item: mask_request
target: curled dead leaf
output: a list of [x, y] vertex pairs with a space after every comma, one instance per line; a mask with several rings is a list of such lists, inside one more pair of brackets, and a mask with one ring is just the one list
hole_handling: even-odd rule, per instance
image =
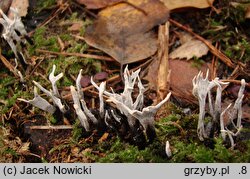
[[[176, 91], [175, 90], [184, 94], [190, 94], [192, 95], [192, 88], [193, 88], [192, 84], [192, 80], [194, 77], [196, 75], [201, 71], [205, 74], [210, 65], [211, 64], [203, 64], [201, 68], [199, 69], [193, 66], [191, 61], [175, 60], [169, 60], [169, 68], [171, 69], [170, 82], [170, 87], [172, 91]], [[189, 96], [192, 98], [194, 96]]]
[[[195, 98], [192, 94], [192, 80], [194, 76], [198, 74], [200, 70], [204, 73], [206, 73], [207, 69], [210, 69], [210, 64], [208, 63], [203, 64], [199, 69], [193, 66], [192, 61], [176, 60], [170, 59], [168, 60], [169, 64], [169, 70], [171, 71], [170, 76], [169, 78], [163, 78], [169, 86], [171, 91], [173, 95], [184, 102], [189, 102], [187, 103], [193, 102]], [[157, 90], [158, 80], [156, 80], [162, 77], [155, 74], [159, 75], [158, 70], [160, 63], [159, 61], [155, 61], [159, 63], [152, 63], [149, 68], [147, 75], [144, 79], [148, 81], [148, 86], [150, 90], [156, 91]]]
[[81, 4], [85, 5], [88, 9], [97, 9], [106, 7], [115, 3], [121, 2], [123, 0], [77, 0], [78, 3]]
[[[29, 4], [29, 0], [12, 0], [11, 8], [12, 6], [12, 8], [16, 8], [18, 10], [20, 17], [25, 17], [27, 15], [28, 11]], [[8, 17], [12, 18], [14, 15], [10, 10], [8, 16]]]
[[161, 0], [169, 10], [173, 10], [175, 9], [191, 7], [199, 8], [203, 9], [201, 8], [206, 8], [211, 7], [212, 3], [213, 5], [214, 0]]
[[180, 59], [184, 59], [184, 58], [188, 60], [194, 57], [200, 58], [208, 53], [209, 49], [206, 44], [205, 44], [199, 40], [195, 39], [193, 39], [183, 44], [179, 47], [174, 50], [174, 51], [169, 54], [169, 56], [171, 59], [175, 59], [179, 58]]
[[182, 45], [172, 51], [169, 55], [169, 58], [174, 59], [184, 59], [184, 58], [188, 60], [194, 57], [200, 58], [208, 53], [209, 49], [207, 45], [201, 41], [195, 38], [191, 35], [189, 33], [183, 32], [176, 32], [180, 40], [181, 44]]
[[161, 24], [167, 21], [169, 15], [169, 11], [160, 1], [156, 0], [139, 0], [135, 2], [131, 0], [129, 2], [139, 8], [134, 7], [125, 3], [120, 3], [116, 5], [106, 8], [99, 13], [97, 19], [93, 25], [89, 26], [86, 30], [85, 39], [88, 44], [105, 52], [122, 64], [130, 63], [138, 61], [146, 58], [152, 55], [156, 52], [157, 48], [157, 40], [156, 35], [154, 31], [149, 31], [155, 26]]
[[[2, 9], [2, 10], [6, 15], [6, 12], [8, 12], [10, 5], [11, 7], [12, 0], [0, 0], [0, 9]], [[3, 17], [1, 15], [0, 13], [0, 17]]]

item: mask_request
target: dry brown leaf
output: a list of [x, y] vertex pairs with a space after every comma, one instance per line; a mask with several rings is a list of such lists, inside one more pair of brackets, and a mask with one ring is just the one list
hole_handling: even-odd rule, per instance
[[164, 23], [167, 19], [169, 15], [168, 9], [160, 2], [157, 0], [139, 0], [135, 2], [131, 0], [129, 2], [139, 8], [134, 7], [125, 3], [120, 3], [114, 6], [108, 7], [103, 10], [98, 14], [98, 18], [93, 25], [89, 26], [86, 30], [85, 39], [88, 44], [105, 52], [122, 64], [130, 63], [138, 61], [146, 58], [152, 55], [156, 52], [157, 48], [157, 40], [156, 35], [154, 31], [149, 31], [155, 26]]
[[77, 0], [78, 3], [81, 4], [85, 5], [88, 9], [97, 9], [106, 7], [115, 3], [121, 2], [123, 0]]
[[180, 59], [184, 59], [184, 58], [188, 60], [194, 57], [195, 57], [199, 58], [207, 54], [209, 50], [207, 46], [202, 42], [199, 40], [193, 39], [186, 43], [185, 43], [179, 47], [174, 50], [174, 51], [169, 54], [169, 56], [171, 59], [175, 59], [179, 58]]
[[[1, 8], [4, 13], [8, 12], [10, 6], [12, 2], [12, 0], [0, 0], [0, 10]], [[0, 17], [3, 17], [1, 15], [0, 13]]]
[[[159, 0], [162, 1], [169, 10], [171, 10], [181, 8], [191, 7], [200, 8], [207, 8], [211, 6], [212, 3], [213, 5], [214, 0], [183, 0]], [[76, 1], [80, 4], [84, 4], [89, 9], [97, 9], [106, 7], [114, 4], [119, 2], [123, 2], [127, 0], [78, 0]]]
[[211, 53], [217, 57], [229, 67], [231, 68], [235, 68], [235, 64], [224, 54], [214, 46], [207, 40], [197, 34], [192, 31], [193, 30], [184, 26], [178, 22], [172, 19], [169, 19], [170, 23], [171, 23], [180, 28], [188, 32], [193, 35], [193, 36], [207, 45]]
[[102, 142], [106, 141], [109, 135], [109, 133], [105, 132], [102, 136], [98, 141], [98, 143], [102, 143]]
[[69, 31], [79, 32], [83, 26], [83, 22], [79, 21], [77, 22], [73, 22], [72, 25], [68, 28], [68, 32]]
[[[160, 63], [160, 60], [155, 58], [154, 59], [151, 63], [147, 69], [147, 74], [144, 78], [144, 81], [145, 79], [148, 83], [148, 88], [153, 91], [157, 91], [157, 87], [158, 79], [157, 81], [158, 77], [157, 79], [156, 74], [158, 74], [159, 67]], [[157, 101], [154, 102], [157, 103]]]
[[200, 8], [207, 8], [209, 7], [213, 4], [214, 0], [159, 0], [162, 1], [164, 3], [166, 7], [168, 7], [169, 10], [173, 10], [175, 9], [191, 7]]
[[250, 5], [249, 5], [246, 10], [245, 17], [246, 18], [250, 18]]
[[[12, 0], [12, 2], [11, 7], [14, 8], [18, 9], [19, 14], [21, 17], [25, 17], [27, 15], [29, 4], [29, 0]], [[13, 16], [13, 14], [10, 10], [8, 16], [12, 18]]]
[[207, 54], [209, 50], [208, 46], [201, 41], [192, 37], [192, 36], [186, 33], [180, 33], [180, 40], [182, 44], [182, 45], [177, 48], [169, 54], [169, 57], [172, 59], [184, 59], [184, 58], [188, 60], [194, 57], [194, 56], [198, 58], [199, 58]]
[[[210, 64], [205, 64], [199, 69], [193, 66], [191, 61], [177, 60], [170, 59], [168, 60], [169, 64], [169, 70], [171, 71], [169, 79], [168, 78], [164, 78], [166, 81], [166, 83], [169, 83], [170, 89], [173, 95], [174, 96], [184, 101], [191, 103], [196, 100], [192, 94], [192, 88], [193, 88], [192, 84], [192, 80], [194, 76], [198, 74], [200, 70], [204, 73], [206, 73], [207, 69], [210, 69]], [[148, 86], [150, 90], [152, 90], [156, 91], [157, 85], [157, 78], [155, 74], [158, 74], [158, 71], [160, 63], [159, 60], [154, 60], [154, 63], [151, 64], [149, 68], [147, 76], [144, 79], [148, 81], [149, 85]]]
[[171, 71], [170, 80], [170, 87], [172, 91], [178, 90], [176, 91], [181, 92], [184, 94], [187, 94], [192, 93], [192, 88], [193, 88], [192, 84], [192, 80], [194, 77], [194, 76], [198, 74], [200, 70], [205, 74], [210, 65], [208, 64], [204, 64], [201, 68], [201, 69], [194, 68], [191, 61], [175, 60], [169, 60], [169, 67]]

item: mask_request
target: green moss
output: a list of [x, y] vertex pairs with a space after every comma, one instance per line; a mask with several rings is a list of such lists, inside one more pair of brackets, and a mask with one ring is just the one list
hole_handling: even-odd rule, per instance
[[82, 37], [85, 33], [87, 25], [88, 26], [94, 23], [93, 22], [93, 21], [89, 19], [85, 19], [84, 23], [83, 21], [83, 26], [80, 31], [80, 34]]
[[72, 39], [72, 37], [68, 34], [60, 34], [60, 38], [64, 41], [68, 41]]
[[34, 55], [35, 54], [35, 50], [41, 48], [51, 51], [59, 52], [60, 50], [60, 48], [58, 42], [57, 37], [52, 35], [48, 36], [48, 34], [46, 34], [48, 30], [47, 27], [43, 26], [41, 27], [36, 29], [36, 30], [33, 37], [34, 41], [34, 45], [30, 45], [28, 46], [28, 50], [30, 55]]
[[233, 162], [233, 156], [229, 149], [226, 148], [223, 144], [222, 138], [217, 138], [216, 141], [214, 152], [215, 158], [217, 162]]
[[22, 93], [22, 91], [19, 91], [12, 96], [13, 97], [9, 97], [5, 100], [6, 102], [6, 104], [5, 104], [0, 112], [0, 114], [3, 114], [7, 112], [16, 102], [17, 98], [19, 98], [23, 96], [27, 96], [23, 94], [25, 93]]
[[11, 76], [7, 76], [7, 77], [0, 79], [0, 90], [1, 88], [0, 93], [0, 99], [3, 99], [4, 100], [8, 98], [7, 96], [9, 91], [9, 86], [13, 84], [14, 84], [15, 80], [15, 78]]
[[76, 141], [80, 141], [79, 140], [82, 135], [82, 127], [80, 127], [80, 121], [78, 120], [77, 119], [74, 125], [73, 124], [72, 136], [72, 140], [78, 142]]
[[138, 147], [131, 145], [130, 145], [127, 143], [122, 142], [120, 139], [117, 139], [112, 145], [111, 149], [106, 153], [105, 157], [100, 158], [99, 157], [98, 162], [123, 162], [129, 163], [152, 162], [162, 162], [167, 161], [167, 158], [162, 158], [158, 153], [154, 152], [154, 144], [151, 145], [142, 150], [139, 150]]
[[173, 135], [178, 133], [179, 131], [179, 129], [175, 126], [172, 125], [171, 122], [175, 122], [181, 118], [181, 116], [179, 115], [170, 115], [167, 117], [162, 119], [157, 123], [156, 124], [156, 130], [159, 136], [161, 136], [165, 137], [167, 135]]
[[193, 154], [193, 158], [195, 162], [200, 163], [210, 163], [214, 162], [214, 155], [212, 150], [207, 148], [208, 147], [202, 146], [197, 146]]
[[72, 13], [69, 19], [70, 21], [74, 21], [78, 19], [78, 14], [79, 13], [76, 12]]
[[52, 124], [56, 124], [57, 123], [57, 119], [55, 117], [51, 116], [49, 119], [49, 120]]
[[59, 152], [64, 149], [70, 148], [71, 146], [71, 144], [65, 143], [67, 144], [62, 144], [57, 146], [50, 149], [49, 154], [52, 154], [57, 151]]
[[36, 12], [38, 13], [45, 9], [52, 8], [50, 7], [56, 5], [56, 0], [38, 0], [37, 2], [38, 6], [37, 4], [38, 9], [37, 7]]
[[18, 157], [18, 155], [14, 149], [8, 148], [3, 152], [3, 156], [4, 155], [10, 154], [11, 156]]

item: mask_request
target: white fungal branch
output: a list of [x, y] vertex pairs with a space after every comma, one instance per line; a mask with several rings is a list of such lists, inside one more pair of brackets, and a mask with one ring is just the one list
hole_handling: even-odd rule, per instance
[[[81, 108], [86, 116], [95, 124], [99, 123], [98, 122], [98, 121], [95, 116], [91, 113], [86, 104], [84, 100], [84, 95], [82, 90], [81, 89], [81, 85], [80, 81], [81, 83], [82, 73], [82, 68], [79, 72], [78, 76], [76, 80], [77, 96], [77, 98], [73, 101], [78, 101], [78, 102], [74, 104], [76, 104]], [[80, 100], [80, 104], [78, 104], [79, 102]]]
[[114, 112], [114, 110], [111, 110], [111, 113], [113, 117], [117, 122], [121, 123], [121, 118], [117, 116]]
[[117, 108], [121, 109], [124, 113], [124, 114], [128, 114], [139, 120], [140, 124], [141, 123], [145, 130], [146, 130], [149, 128], [154, 128], [154, 117], [157, 112], [164, 103], [168, 101], [171, 95], [171, 93], [167, 93], [169, 94], [165, 97], [165, 99], [160, 102], [160, 103], [155, 106], [149, 106], [142, 109], [142, 111], [131, 109], [123, 103], [122, 103], [114, 98], [110, 97], [109, 100], [116, 104]]
[[[221, 103], [222, 89], [223, 91], [222, 85], [226, 85], [230, 83], [224, 83], [219, 80], [219, 78], [215, 78], [214, 80], [210, 81], [208, 79], [208, 70], [205, 79], [200, 71], [197, 76], [194, 77], [193, 82], [193, 95], [197, 97], [199, 102], [199, 117], [197, 131], [198, 136], [201, 141], [208, 137], [210, 130], [206, 130], [211, 126], [209, 125], [205, 126], [205, 114], [206, 100], [208, 96], [208, 105], [210, 114], [214, 122], [219, 122], [220, 124], [221, 133], [223, 140], [226, 140], [226, 134], [229, 138], [233, 149], [234, 144], [233, 136], [237, 136], [242, 128], [241, 122], [242, 114], [242, 101], [244, 96], [245, 82], [244, 78], [241, 81], [241, 87], [238, 93], [238, 97], [236, 100], [234, 105], [231, 104], [226, 108], [222, 111], [221, 107]], [[225, 116], [227, 116], [235, 128], [236, 132], [231, 131], [226, 127], [230, 124], [225, 125]], [[212, 100], [211, 90], [215, 87], [217, 88], [216, 92], [216, 96], [213, 105], [213, 98]], [[235, 125], [233, 121], [237, 117], [237, 124]]]
[[83, 126], [86, 131], [89, 131], [90, 129], [90, 127], [86, 116], [80, 107], [81, 106], [78, 106], [75, 104], [73, 105], [77, 115], [80, 121], [82, 126]]
[[167, 156], [169, 159], [172, 155], [172, 151], [171, 150], [169, 141], [166, 141], [165, 150]]
[[[12, 11], [14, 15], [14, 19], [10, 19], [5, 15], [1, 9], [0, 10], [0, 14], [1, 14], [3, 18], [0, 18], [0, 25], [1, 23], [3, 27], [3, 31], [2, 36], [7, 42], [11, 48], [17, 59], [18, 57], [17, 48], [15, 42], [19, 43], [21, 42], [25, 43], [25, 40], [19, 37], [20, 36], [16, 33], [19, 32], [22, 36], [27, 35], [27, 33], [22, 22], [17, 9], [11, 7], [10, 10], [11, 11]], [[22, 53], [20, 52], [25, 62], [27, 62], [26, 61]]]
[[[127, 118], [128, 123], [131, 128], [133, 128], [136, 122], [137, 119], [143, 127], [145, 131], [150, 128], [154, 130], [154, 117], [156, 113], [159, 109], [170, 97], [171, 93], [168, 94], [165, 99], [155, 106], [150, 106], [143, 108], [144, 102], [144, 95], [145, 89], [141, 82], [139, 75], [140, 69], [134, 72], [133, 71], [131, 75], [130, 74], [127, 66], [124, 71], [124, 90], [121, 94], [111, 93], [110, 93], [106, 91], [101, 92], [103, 93], [109, 97], [108, 101], [113, 102], [122, 114], [124, 114]], [[135, 101], [136, 102], [133, 102], [132, 95], [136, 82], [139, 89], [139, 93]], [[102, 84], [101, 83], [100, 88], [91, 78], [91, 82], [98, 90], [100, 94]], [[114, 116], [113, 112], [112, 115]], [[113, 117], [116, 119], [118, 118]]]
[[51, 98], [55, 106], [56, 105], [62, 113], [65, 113], [66, 111], [65, 107], [62, 103], [60, 98], [56, 97], [53, 93], [54, 92], [49, 91], [40, 85], [38, 82], [34, 81], [33, 82], [34, 84], [49, 97]]
[[[50, 91], [46, 89], [37, 82], [35, 81], [33, 81], [36, 87], [34, 89], [34, 93], [35, 97], [33, 100], [29, 100], [19, 99], [25, 102], [29, 103], [43, 110], [53, 114], [55, 111], [57, 106], [61, 112], [64, 113], [66, 112], [65, 106], [63, 105], [61, 99], [57, 96], [60, 96], [58, 90], [57, 91], [56, 81], [60, 79], [62, 76], [62, 74], [58, 75], [59, 76], [54, 77], [54, 72], [56, 67], [53, 67], [53, 69], [49, 76], [54, 92], [50, 90]], [[37, 88], [38, 88], [42, 91], [50, 98], [51, 98], [54, 104], [55, 105], [50, 105], [47, 101], [39, 96], [37, 92]]]
[[[208, 70], [204, 79], [203, 77], [203, 73], [199, 71], [198, 75], [193, 78], [193, 95], [197, 97], [199, 102], [199, 117], [197, 131], [198, 136], [201, 141], [205, 140], [204, 139], [204, 138], [208, 138], [209, 132], [210, 131], [205, 129], [205, 121], [204, 123], [205, 115], [206, 100], [208, 96], [209, 107], [209, 111], [214, 121], [216, 121], [220, 119], [215, 116], [218, 116], [221, 112], [221, 95], [222, 89], [221, 85], [224, 84], [229, 84], [220, 82], [218, 78], [216, 78], [210, 82], [208, 78], [209, 72]], [[214, 87], [217, 87], [217, 92], [215, 102], [214, 106], [212, 103], [211, 91]]]
[[[74, 111], [78, 118], [85, 131], [89, 131], [97, 127], [97, 129], [103, 125], [116, 130], [114, 131], [119, 131], [119, 127], [124, 127], [128, 124], [130, 128], [128, 135], [131, 136], [136, 141], [138, 136], [143, 137], [145, 142], [145, 135], [141, 132], [145, 132], [149, 140], [152, 140], [155, 136], [154, 116], [162, 105], [168, 101], [171, 95], [171, 93], [168, 94], [165, 99], [155, 106], [144, 107], [144, 95], [145, 89], [139, 77], [140, 69], [130, 74], [128, 69], [126, 66], [124, 73], [125, 85], [124, 90], [121, 94], [113, 93], [106, 91], [106, 82], [102, 82], [99, 87], [91, 77], [91, 83], [96, 87], [99, 92], [99, 99], [100, 103], [99, 110], [94, 111], [98, 113], [95, 116], [88, 108], [84, 99], [84, 95], [80, 84], [82, 77], [82, 70], [80, 70], [76, 80], [76, 87], [70, 85], [70, 90], [72, 95], [73, 101], [73, 105]], [[61, 97], [58, 90], [56, 82], [63, 77], [63, 74], [55, 75], [56, 66], [54, 65], [50, 74], [49, 75], [49, 79], [52, 86], [52, 90], [47, 90], [41, 85], [35, 81], [33, 81], [35, 86], [34, 96], [35, 96], [33, 100], [28, 100], [20, 99], [20, 100], [33, 105], [39, 108], [52, 114], [54, 114], [58, 107], [63, 114], [68, 115], [70, 109], [66, 110], [60, 98]], [[110, 106], [105, 107], [103, 96], [104, 94], [108, 96], [110, 101], [114, 103], [119, 111], [124, 115], [122, 115], [117, 111], [113, 108], [108, 107]], [[37, 87], [50, 98], [53, 100], [53, 106], [46, 100], [39, 96], [37, 92]], [[132, 96], [136, 83], [139, 90], [138, 96], [136, 98], [134, 103]], [[125, 114], [127, 122], [123, 120]], [[118, 130], [115, 128], [118, 127]], [[119, 123], [119, 125], [115, 124]]]
[[144, 93], [146, 90], [143, 85], [140, 79], [141, 78], [138, 78], [138, 82], [139, 94], [136, 99], [135, 103], [133, 105], [133, 109], [143, 110], [142, 109], [144, 104]]
[[50, 113], [53, 114], [55, 111], [57, 109], [46, 100], [44, 99], [39, 95], [38, 96], [37, 87], [34, 87], [34, 98], [31, 100], [27, 100], [20, 98], [18, 98], [18, 100], [23, 101], [27, 103], [31, 104], [36, 107], [40, 109]]
[[[238, 93], [238, 96], [232, 108], [232, 104], [229, 104], [225, 110], [221, 113], [221, 122], [222, 122], [221, 126], [221, 130], [222, 136], [224, 140], [226, 139], [226, 135], [228, 135], [229, 138], [231, 143], [231, 148], [233, 148], [235, 144], [234, 145], [234, 141], [233, 137], [238, 136], [240, 133], [243, 127], [241, 123], [242, 115], [242, 101], [244, 97], [245, 83], [246, 83], [244, 79], [241, 80], [241, 85], [240, 89]], [[226, 126], [225, 126], [223, 122], [226, 115], [229, 119], [229, 120], [233, 126], [233, 129], [229, 130], [227, 127], [230, 123]], [[235, 126], [235, 124], [232, 120], [237, 119], [237, 122]], [[233, 132], [234, 131], [236, 132]]]
[[235, 102], [233, 109], [234, 109], [234, 114], [232, 115], [236, 115], [237, 113], [237, 128], [240, 128], [241, 126], [242, 110], [242, 101], [244, 97], [244, 92], [246, 83], [244, 79], [241, 80], [241, 85], [240, 89], [238, 93], [238, 97]]
[[102, 118], [103, 118], [105, 114], [103, 113], [105, 113], [104, 110], [104, 103], [103, 94], [106, 88], [106, 82], [102, 82], [100, 85], [99, 95], [100, 105], [99, 109], [100, 115]]
[[52, 85], [53, 95], [57, 97], [60, 97], [60, 95], [58, 91], [58, 89], [56, 83], [58, 81], [63, 77], [63, 73], [61, 73], [56, 76], [55, 75], [56, 65], [53, 65], [52, 71], [49, 76], [49, 79]]

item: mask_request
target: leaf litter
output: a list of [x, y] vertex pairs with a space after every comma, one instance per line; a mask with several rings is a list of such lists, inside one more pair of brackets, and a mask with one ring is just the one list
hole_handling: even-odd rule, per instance
[[169, 15], [169, 11], [162, 3], [157, 0], [147, 0], [145, 1], [141, 0], [136, 2], [132, 1], [128, 1], [133, 4], [140, 9], [138, 9], [128, 4], [124, 3], [120, 3], [116, 5], [108, 7], [100, 11], [97, 18], [91, 26], [86, 29], [85, 39], [88, 44], [103, 51], [111, 56], [121, 64], [126, 64], [139, 61], [145, 59], [149, 57], [155, 53], [157, 49], [157, 38], [155, 33], [152, 28], [167, 21]]
[[[84, 51], [85, 55], [78, 53], [70, 53], [66, 51], [70, 44], [63, 36], [56, 36], [57, 42], [62, 52], [40, 49], [36, 51], [50, 57], [55, 58], [54, 54], [59, 57], [64, 56], [74, 56], [90, 58], [102, 57], [102, 51], [109, 55], [122, 65], [137, 62], [149, 58], [154, 62], [158, 61], [155, 66], [151, 64], [149, 66], [150, 73], [147, 75], [156, 82], [149, 81], [149, 89], [156, 87], [157, 96], [163, 96], [170, 90], [174, 97], [188, 101], [192, 104], [196, 103], [191, 95], [191, 79], [197, 74], [200, 69], [204, 72], [209, 68], [216, 72], [216, 69], [211, 69], [209, 61], [210, 56], [209, 51], [216, 56], [224, 60], [225, 64], [232, 68], [235, 62], [227, 61], [228, 59], [221, 54], [219, 50], [214, 47], [205, 39], [196, 39], [198, 35], [193, 32], [186, 42], [182, 42], [185, 38], [183, 34], [178, 37], [182, 41], [181, 45], [182, 50], [177, 51], [178, 47], [172, 48], [172, 26], [177, 24], [170, 19], [170, 28], [164, 33], [156, 33], [158, 26], [166, 22], [169, 15], [169, 11], [173, 12], [177, 9], [185, 9], [189, 7], [203, 8], [210, 7], [214, 8], [211, 1], [204, 1], [196, 2], [191, 0], [181, 5], [181, 1], [174, 1], [174, 5], [170, 5], [172, 2], [165, 0], [165, 4], [170, 3], [167, 7], [155, 0], [139, 1], [135, 2], [129, 1], [99, 1], [77, 0], [89, 8], [84, 10], [85, 13], [91, 14], [88, 9], [101, 9], [95, 19], [92, 25], [85, 29], [85, 35], [83, 38], [91, 47]], [[47, 139], [50, 143], [50, 146], [43, 147], [43, 141], [37, 140], [37, 150], [41, 151], [41, 156], [45, 156], [48, 160], [58, 162], [58, 161], [71, 162], [80, 161], [92, 162], [96, 160], [96, 156], [108, 157], [108, 153], [104, 155], [103, 151], [91, 145], [95, 145], [97, 137], [102, 148], [110, 145], [106, 143], [111, 141], [117, 143], [112, 133], [105, 133], [100, 136], [94, 133], [86, 139], [81, 136], [79, 141], [79, 135], [74, 131], [74, 138], [79, 143], [76, 147], [67, 140], [63, 142], [59, 137], [63, 135], [64, 131], [59, 132], [59, 134], [55, 131], [48, 134]], [[111, 73], [102, 72], [100, 69], [90, 73], [95, 76], [97, 81], [110, 81], [113, 88], [113, 84], [117, 85], [117, 80], [119, 83], [119, 75], [110, 76]], [[89, 82], [90, 75], [88, 74], [82, 78], [81, 84], [86, 94], [87, 98], [92, 98], [87, 102], [96, 107], [94, 100], [94, 93]], [[72, 25], [66, 30], [74, 34], [78, 33], [75, 37], [81, 35], [80, 32], [84, 25], [80, 22]], [[26, 151], [30, 148], [30, 143], [28, 142], [21, 145], [20, 150], [13, 148], [21, 154], [26, 155]], [[206, 59], [206, 63], [202, 64], [199, 68], [193, 67], [193, 63], [196, 58]], [[34, 128], [32, 128], [33, 141], [36, 141], [37, 136], [39, 139], [40, 134], [37, 135], [33, 133], [44, 133]], [[161, 6], [161, 11], [158, 16], [152, 17], [157, 12], [150, 8]], [[169, 41], [170, 45], [158, 45], [162, 37], [166, 38], [164, 43]], [[102, 63], [102, 69], [106, 68], [112, 59], [110, 57], [107, 61]], [[231, 81], [243, 75], [236, 70]], [[248, 116], [245, 111], [249, 108], [249, 104], [245, 102], [243, 115]], [[67, 87], [60, 89], [63, 93], [67, 93]], [[168, 60], [169, 51], [175, 52], [175, 55], [170, 55]], [[26, 127], [31, 127], [35, 124], [26, 123]], [[183, 127], [178, 120], [174, 124]], [[68, 125], [72, 125], [72, 121], [63, 122]], [[171, 113], [165, 111], [163, 118]], [[218, 58], [213, 58], [214, 63], [218, 63]], [[56, 20], [57, 13], [51, 19]], [[188, 28], [183, 28], [177, 25], [177, 27], [185, 30]], [[99, 51], [93, 50], [93, 47], [101, 50]], [[178, 154], [174, 153], [173, 160]], [[189, 61], [175, 59], [189, 59]], [[74, 75], [70, 74], [71, 78], [74, 79]], [[203, 45], [202, 51], [198, 49]], [[28, 109], [33, 115], [34, 111]], [[69, 137], [71, 132], [66, 132]], [[170, 32], [170, 38], [166, 35]], [[118, 87], [122, 89], [122, 85], [118, 85]], [[62, 123], [56, 123], [58, 127]], [[40, 71], [42, 67], [37, 66]], [[159, 70], [161, 66], [164, 70]], [[1, 59], [4, 57], [1, 53]], [[50, 149], [49, 155], [46, 155]], [[18, 106], [23, 104], [17, 103]], [[17, 108], [14, 108], [14, 113]], [[92, 55], [93, 52], [97, 54]], [[74, 130], [79, 127], [73, 128]], [[138, 16], [138, 18], [132, 19]], [[49, 136], [56, 135], [53, 137]]]

